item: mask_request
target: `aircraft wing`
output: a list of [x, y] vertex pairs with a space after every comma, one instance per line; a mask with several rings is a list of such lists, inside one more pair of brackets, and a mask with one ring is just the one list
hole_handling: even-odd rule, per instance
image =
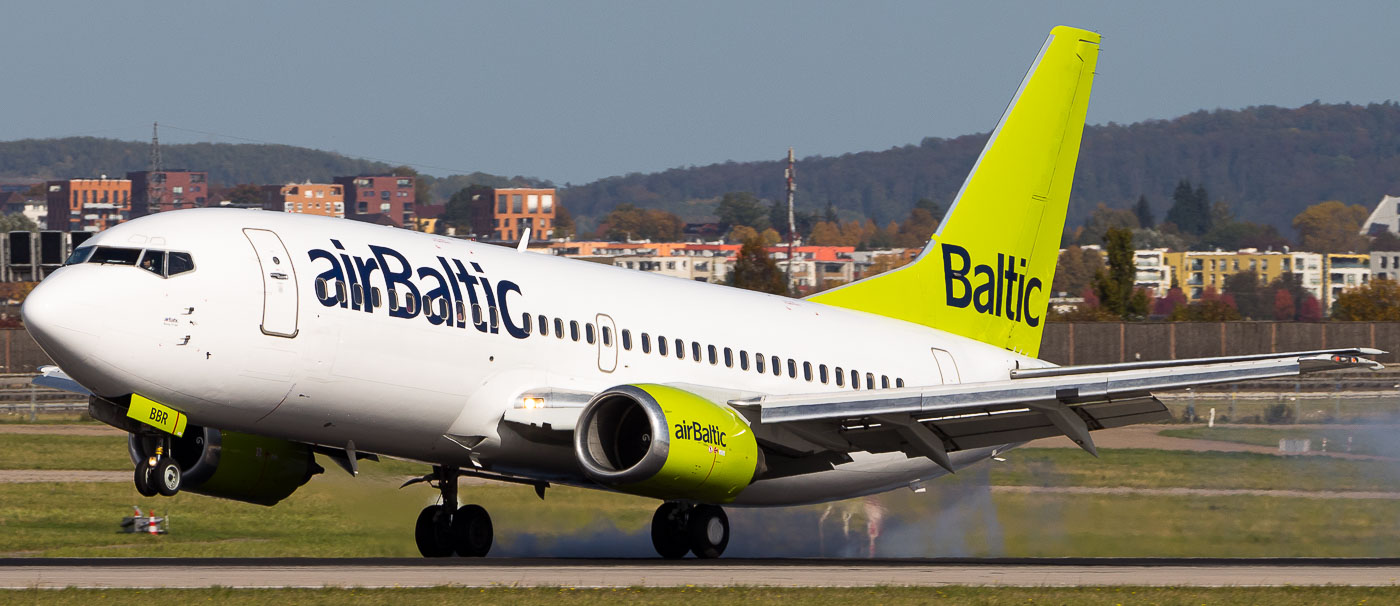
[[32, 378], [31, 382], [38, 385], [90, 396], [91, 392], [71, 378], [57, 366], [48, 365], [38, 368], [41, 374]]
[[795, 457], [826, 453], [903, 451], [913, 456], [926, 456], [951, 471], [949, 452], [1066, 434], [1088, 452], [1096, 454], [1090, 431], [1167, 419], [1167, 408], [1150, 392], [1237, 381], [1289, 377], [1317, 371], [1350, 368], [1380, 369], [1381, 364], [1359, 356], [1383, 354], [1377, 349], [1325, 350], [1230, 357], [1016, 370], [1009, 379], [988, 382], [800, 395], [774, 395], [728, 401], [735, 408], [757, 412], [756, 435], [770, 446]]

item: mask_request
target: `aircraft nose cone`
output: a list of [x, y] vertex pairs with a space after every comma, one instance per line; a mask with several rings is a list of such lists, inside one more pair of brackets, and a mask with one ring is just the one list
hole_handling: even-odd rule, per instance
[[98, 336], [80, 329], [83, 323], [82, 313], [79, 309], [81, 297], [77, 282], [62, 275], [54, 275], [40, 282], [26, 298], [21, 308], [21, 319], [29, 333], [43, 350], [61, 367], [65, 368], [82, 359], [84, 350], [94, 345]]

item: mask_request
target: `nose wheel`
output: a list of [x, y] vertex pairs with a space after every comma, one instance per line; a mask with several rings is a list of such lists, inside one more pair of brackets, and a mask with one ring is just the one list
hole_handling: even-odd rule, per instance
[[726, 515], [721, 507], [710, 505], [690, 505], [679, 503], [670, 502], [660, 505], [653, 517], [651, 533], [653, 544], [658, 554], [667, 559], [679, 559], [689, 552], [702, 559], [718, 558], [723, 553], [729, 540], [729, 524]]
[[435, 558], [456, 555], [464, 557], [482, 557], [487, 555], [493, 542], [493, 527], [489, 514], [482, 506], [471, 504], [457, 508], [457, 468], [435, 467], [436, 483], [442, 494], [443, 504], [426, 506], [420, 513], [415, 526], [415, 541], [423, 557]]
[[177, 462], [165, 453], [169, 452], [167, 445], [156, 446], [155, 454], [148, 459], [137, 464], [134, 473], [134, 484], [139, 494], [145, 497], [152, 497], [158, 494], [164, 496], [173, 496], [181, 490], [183, 475]]

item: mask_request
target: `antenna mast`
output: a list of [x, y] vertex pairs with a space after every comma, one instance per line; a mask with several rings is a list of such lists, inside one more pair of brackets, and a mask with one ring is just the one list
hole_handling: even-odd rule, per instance
[[158, 122], [153, 122], [153, 134], [150, 155], [150, 165], [149, 170], [153, 172], [158, 172], [162, 170], [162, 160], [158, 137]]
[[790, 146], [788, 156], [788, 164], [785, 172], [787, 199], [788, 237], [786, 275], [787, 286], [791, 294], [794, 289], [792, 283], [792, 270], [795, 233], [794, 196], [796, 188], [795, 181], [794, 150]]
[[141, 193], [145, 199], [145, 209], [137, 212], [148, 214], [161, 211], [164, 198], [164, 191], [165, 185], [163, 171], [161, 154], [158, 136], [158, 122], [153, 122], [153, 132], [150, 155], [150, 166], [145, 181], [146, 191]]

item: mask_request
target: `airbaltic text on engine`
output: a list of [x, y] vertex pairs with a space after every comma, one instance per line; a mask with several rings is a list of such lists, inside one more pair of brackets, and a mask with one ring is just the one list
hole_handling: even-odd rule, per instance
[[[501, 324], [513, 338], [524, 339], [529, 336], [528, 327], [516, 323], [509, 313], [507, 294], [522, 294], [519, 286], [510, 280], [501, 280], [493, 287], [480, 264], [437, 256], [436, 260], [441, 269], [433, 266], [415, 267], [398, 251], [383, 246], [369, 245], [370, 256], [350, 256], [339, 240], [331, 239], [331, 243], [337, 252], [321, 249], [308, 250], [310, 261], [324, 260], [331, 266], [317, 275], [316, 296], [323, 306], [370, 312], [387, 305], [379, 304], [371, 279], [377, 271], [392, 302], [387, 307], [389, 316], [407, 319], [421, 316], [433, 325], [466, 328], [469, 314], [473, 328], [484, 333], [498, 333]], [[350, 296], [335, 291], [339, 282], [347, 283]], [[405, 296], [413, 304], [399, 304], [398, 299]], [[488, 313], [475, 313], [471, 311], [483, 309]]]
[[[950, 307], [965, 308], [971, 304], [978, 313], [1000, 316], [1035, 327], [1039, 325], [1041, 319], [1031, 314], [1030, 292], [1043, 289], [1042, 280], [1018, 272], [1018, 265], [1021, 272], [1025, 272], [1027, 260], [998, 252], [996, 270], [986, 264], [973, 267], [969, 252], [964, 247], [942, 242], [941, 247], [944, 272], [946, 302]], [[985, 276], [985, 280], [974, 289], [968, 276], [970, 268], [973, 276]]]
[[703, 425], [698, 422], [687, 423], [683, 421], [676, 424], [674, 434], [675, 438], [696, 441], [724, 448], [728, 447], [725, 441], [727, 434], [721, 430], [719, 426], [713, 425]]

